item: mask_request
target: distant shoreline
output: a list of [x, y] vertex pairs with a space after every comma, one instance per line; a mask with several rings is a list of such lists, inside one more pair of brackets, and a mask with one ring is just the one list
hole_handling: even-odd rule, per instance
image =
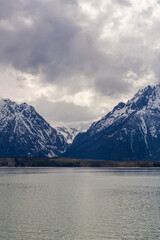
[[63, 166], [59, 167], [24, 167], [18, 166], [20, 167], [0, 167], [0, 169], [37, 169], [35, 168], [40, 169], [53, 169], [68, 168], [83, 169], [91, 168], [95, 169], [93, 168], [108, 169], [126, 169], [124, 168], [133, 169], [160, 169], [160, 167], [144, 167], [146, 166], [140, 167], [126, 167], [128, 166], [124, 167], [67, 167], [65, 166], [61, 167]]
[[114, 161], [102, 160], [82, 159], [61, 158], [46, 158], [36, 157], [34, 158], [0, 158], [0, 168], [16, 168], [20, 167], [29, 168], [37, 167], [42, 168], [47, 167], [45, 168], [54, 167], [82, 167], [91, 167], [112, 168], [124, 168], [128, 167], [133, 168], [144, 168], [142, 167], [151, 168], [155, 168], [160, 167], [160, 162], [142, 161]]

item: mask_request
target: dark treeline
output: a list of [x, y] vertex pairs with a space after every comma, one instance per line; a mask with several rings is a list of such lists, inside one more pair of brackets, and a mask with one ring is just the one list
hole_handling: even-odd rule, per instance
[[138, 161], [113, 161], [93, 160], [83, 160], [79, 159], [59, 158], [42, 158], [38, 157], [36, 158], [0, 158], [0, 167], [160, 167], [160, 162]]

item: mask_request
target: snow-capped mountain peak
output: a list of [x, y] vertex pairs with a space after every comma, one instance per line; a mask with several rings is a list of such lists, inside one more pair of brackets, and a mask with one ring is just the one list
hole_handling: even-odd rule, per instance
[[146, 111], [147, 110], [160, 110], [160, 85], [152, 86], [151, 87], [150, 85], [145, 88], [137, 92], [134, 97], [125, 104], [126, 103], [121, 102], [116, 106], [115, 106], [111, 112], [110, 112], [100, 120], [99, 121], [92, 124], [89, 130], [91, 135], [95, 134], [99, 132], [113, 124], [114, 124], [121, 119], [125, 120], [127, 118], [131, 115], [135, 113], [142, 115], [142, 113]]
[[160, 85], [155, 86], [149, 86], [137, 92], [133, 98], [126, 103], [120, 103], [110, 112], [108, 114], [98, 121], [93, 123], [86, 133], [78, 134], [70, 148], [65, 155], [70, 157], [93, 158], [119, 160], [135, 160], [149, 160], [147, 159], [157, 160], [159, 159], [160, 145]]
[[68, 145], [63, 136], [58, 134], [58, 132], [53, 128], [38, 114], [34, 108], [26, 103], [19, 104], [9, 99], [1, 99], [0, 102], [0, 156], [13, 157], [29, 157], [38, 156], [53, 157], [58, 155], [65, 151]]

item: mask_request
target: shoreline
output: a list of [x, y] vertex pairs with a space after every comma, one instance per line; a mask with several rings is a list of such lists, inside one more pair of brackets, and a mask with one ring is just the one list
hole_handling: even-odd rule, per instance
[[0, 168], [63, 168], [61, 167], [66, 168], [66, 167], [73, 168], [102, 168], [160, 168], [160, 162], [146, 161], [117, 161], [101, 160], [85, 159], [81, 159], [61, 158], [42, 158], [36, 157], [38, 158], [0, 158]]

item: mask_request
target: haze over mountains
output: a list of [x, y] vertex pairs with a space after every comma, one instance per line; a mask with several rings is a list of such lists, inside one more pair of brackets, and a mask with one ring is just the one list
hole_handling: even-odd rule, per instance
[[72, 128], [60, 127], [53, 128], [39, 115], [33, 107], [25, 103], [18, 104], [8, 99], [0, 99], [0, 157], [49, 157], [62, 156], [70, 158], [95, 159], [124, 161], [129, 160], [144, 160], [160, 161], [160, 85], [155, 86], [149, 86], [140, 91], [130, 100], [126, 104], [122, 102], [120, 103], [110, 112], [100, 120], [93, 123], [87, 131], [79, 134], [77, 130]]

